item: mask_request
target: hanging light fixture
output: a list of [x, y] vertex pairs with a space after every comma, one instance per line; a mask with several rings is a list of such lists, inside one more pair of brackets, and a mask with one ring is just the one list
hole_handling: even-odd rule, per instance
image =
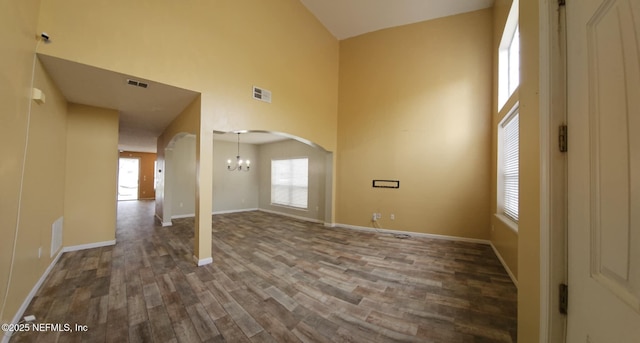
[[236, 171], [234, 170], [243, 171], [249, 171], [250, 167], [250, 160], [243, 161], [240, 156], [240, 132], [237, 132], [237, 152], [235, 166], [232, 166], [232, 160], [230, 159], [227, 160], [227, 167], [228, 171]]

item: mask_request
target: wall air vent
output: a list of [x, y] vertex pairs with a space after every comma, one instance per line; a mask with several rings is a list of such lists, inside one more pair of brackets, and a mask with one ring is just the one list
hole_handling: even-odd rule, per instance
[[147, 88], [148, 86], [148, 84], [146, 83], [131, 79], [127, 79], [127, 83], [128, 85], [137, 86], [143, 88]]
[[263, 101], [269, 103], [271, 103], [271, 91], [254, 86], [253, 87], [253, 98], [257, 100]]

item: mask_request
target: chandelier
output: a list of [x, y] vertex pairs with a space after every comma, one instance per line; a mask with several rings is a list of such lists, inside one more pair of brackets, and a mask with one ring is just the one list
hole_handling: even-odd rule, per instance
[[237, 150], [236, 161], [234, 166], [232, 166], [232, 160], [230, 159], [227, 160], [227, 167], [228, 171], [236, 171], [234, 170], [243, 171], [249, 171], [250, 167], [250, 160], [243, 161], [240, 156], [240, 132], [237, 132]]

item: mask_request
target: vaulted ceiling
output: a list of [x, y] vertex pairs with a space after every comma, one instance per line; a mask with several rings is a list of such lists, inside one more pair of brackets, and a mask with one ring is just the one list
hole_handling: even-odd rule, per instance
[[458, 14], [487, 8], [493, 5], [494, 0], [300, 0], [336, 38], [340, 40], [370, 32], [391, 27], [404, 25]]
[[[114, 109], [120, 111], [120, 128], [119, 149], [132, 151], [149, 152], [156, 152], [156, 139], [173, 119], [196, 97], [199, 93], [148, 80], [139, 80], [149, 85], [145, 90], [128, 84], [127, 80], [135, 77], [51, 57], [42, 55], [39, 58], [67, 100], [76, 103]], [[495, 0], [300, 0], [303, 5], [339, 40], [382, 29], [478, 10], [492, 6]], [[284, 138], [265, 133], [254, 134], [248, 133], [243, 136], [243, 142], [259, 144]], [[217, 139], [235, 141], [235, 134], [213, 136]]]

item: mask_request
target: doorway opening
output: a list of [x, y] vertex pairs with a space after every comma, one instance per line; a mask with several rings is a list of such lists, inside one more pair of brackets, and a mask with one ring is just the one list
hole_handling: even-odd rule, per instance
[[139, 180], [140, 162], [139, 158], [119, 158], [118, 188], [118, 201], [127, 200], [138, 200], [139, 196]]

